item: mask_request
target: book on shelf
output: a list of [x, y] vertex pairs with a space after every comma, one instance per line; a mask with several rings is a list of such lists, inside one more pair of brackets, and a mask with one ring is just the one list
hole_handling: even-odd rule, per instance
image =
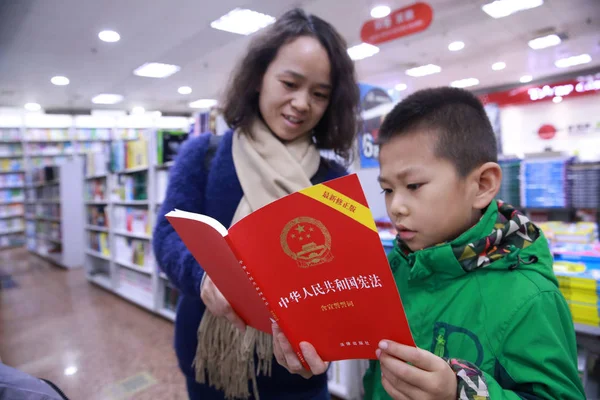
[[169, 176], [169, 172], [166, 170], [156, 170], [156, 198], [158, 203], [164, 202], [166, 195], [168, 184]]
[[88, 232], [89, 248], [105, 256], [110, 257], [110, 249], [109, 245], [108, 234], [104, 232], [97, 232], [92, 231]]
[[170, 211], [166, 216], [186, 246], [243, 320], [252, 327], [270, 333], [272, 321], [276, 321], [289, 340], [302, 362], [299, 344], [303, 340], [312, 343], [324, 361], [333, 361], [347, 359], [374, 359], [379, 340], [386, 339], [413, 346], [414, 342], [384, 249], [358, 177], [354, 174], [305, 189], [277, 200], [245, 217], [228, 229], [210, 217], [178, 210]]
[[124, 262], [138, 266], [141, 270], [152, 271], [154, 267], [154, 259], [151, 247], [149, 241], [120, 236], [115, 237], [115, 259], [119, 261]]
[[147, 209], [143, 209], [132, 207], [115, 206], [113, 211], [114, 219], [114, 227], [120, 231], [136, 234], [147, 235], [151, 234], [149, 213]]
[[94, 205], [92, 206], [88, 206], [87, 221], [89, 225], [100, 227], [109, 228], [109, 222], [107, 210], [107, 205]]

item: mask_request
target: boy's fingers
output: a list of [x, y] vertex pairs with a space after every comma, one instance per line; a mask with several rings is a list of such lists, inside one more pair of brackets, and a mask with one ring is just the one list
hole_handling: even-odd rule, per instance
[[445, 362], [440, 358], [427, 351], [417, 348], [400, 344], [392, 341], [384, 340], [380, 342], [379, 347], [382, 351], [398, 359], [411, 364], [422, 370], [432, 372], [436, 371], [440, 366], [438, 365], [440, 360], [445, 366]]
[[387, 376], [390, 381], [394, 382], [397, 380], [416, 387], [425, 387], [429, 384], [430, 378], [429, 373], [416, 367], [412, 366], [401, 360], [382, 351], [380, 358], [379, 357], [382, 370], [385, 376]]
[[304, 369], [301, 363], [295, 353], [291, 345], [283, 333], [277, 327], [274, 331], [274, 340], [277, 340], [281, 349], [282, 354], [285, 360], [285, 364], [286, 364], [289, 371], [297, 374], [301, 374]]
[[318, 375], [325, 373], [327, 371], [328, 363], [325, 363], [318, 354], [315, 349], [310, 343], [306, 342], [300, 342], [300, 348], [303, 355], [313, 374]]
[[408, 397], [395, 388], [393, 384], [384, 376], [382, 374], [382, 384], [385, 390], [390, 396], [392, 399], [397, 400], [413, 400]]

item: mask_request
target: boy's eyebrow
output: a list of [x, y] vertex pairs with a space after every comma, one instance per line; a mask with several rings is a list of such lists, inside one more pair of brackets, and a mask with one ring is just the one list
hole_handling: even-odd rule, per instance
[[[408, 167], [404, 169], [395, 174], [395, 177], [399, 179], [404, 178], [412, 174], [416, 173], [420, 171], [420, 168], [416, 167]], [[379, 183], [380, 182], [387, 182], [388, 180], [387, 178], [380, 175], [377, 179]]]
[[[299, 73], [292, 70], [284, 70], [280, 75], [288, 74], [299, 80], [306, 80], [305, 76]], [[327, 83], [318, 83], [317, 85], [322, 88], [325, 89], [332, 89], [332, 85]]]

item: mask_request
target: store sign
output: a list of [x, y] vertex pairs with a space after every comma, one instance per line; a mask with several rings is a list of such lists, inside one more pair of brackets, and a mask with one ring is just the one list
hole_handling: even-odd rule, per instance
[[418, 2], [410, 6], [396, 10], [386, 17], [370, 20], [363, 24], [361, 31], [361, 38], [363, 42], [375, 45], [383, 43], [423, 31], [429, 27], [433, 19], [433, 10], [428, 3]]
[[553, 125], [547, 124], [543, 124], [538, 130], [538, 135], [541, 139], [548, 140], [552, 139], [556, 136], [557, 130]]
[[379, 159], [379, 146], [377, 143], [378, 134], [380, 126], [392, 105], [392, 99], [385, 90], [367, 85], [360, 84], [361, 98], [361, 105], [363, 124], [363, 130], [359, 136], [359, 141], [360, 163], [361, 168], [375, 168], [379, 166], [378, 157]]
[[501, 106], [529, 104], [545, 101], [550, 101], [556, 97], [568, 98], [586, 95], [600, 94], [600, 73], [597, 74], [578, 78], [574, 80], [561, 82], [540, 86], [535, 86], [529, 85], [503, 92], [490, 93], [482, 96], [480, 98], [484, 104], [488, 104], [492, 103]]

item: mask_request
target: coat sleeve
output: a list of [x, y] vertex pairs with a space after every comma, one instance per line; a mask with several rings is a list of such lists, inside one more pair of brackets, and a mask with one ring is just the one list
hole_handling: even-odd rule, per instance
[[458, 399], [470, 400], [475, 399], [507, 400], [528, 399], [555, 399], [576, 400], [585, 399], [584, 390], [577, 369], [577, 349], [572, 319], [568, 306], [560, 293], [556, 291], [540, 292], [516, 313], [504, 337], [503, 343], [497, 352], [497, 359], [493, 376], [480, 370], [472, 364], [459, 360], [450, 360], [450, 365], [457, 375], [458, 383]]
[[153, 235], [153, 249], [159, 267], [168, 276], [170, 281], [184, 294], [191, 297], [200, 298], [200, 285], [204, 272], [202, 268], [195, 260], [171, 225], [165, 217], [167, 213], [175, 209], [201, 214], [204, 206], [204, 191], [206, 184], [206, 175], [204, 169], [204, 158], [209, 140], [209, 134], [204, 134], [199, 137], [191, 138], [183, 144], [170, 171], [166, 197], [158, 213]]

